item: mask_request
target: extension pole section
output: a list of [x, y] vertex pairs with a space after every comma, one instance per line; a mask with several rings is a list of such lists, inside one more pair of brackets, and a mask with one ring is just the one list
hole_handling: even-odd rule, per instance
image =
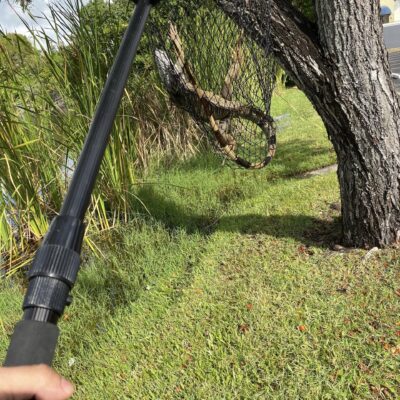
[[59, 334], [57, 323], [65, 308], [72, 300], [70, 292], [76, 280], [80, 265], [80, 254], [85, 228], [83, 220], [90, 201], [91, 195], [112, 128], [113, 124], [142, 34], [151, 8], [159, 0], [138, 0], [134, 11], [102, 93], [81, 154], [74, 173], [60, 213], [52, 222], [43, 242], [36, 254], [28, 273], [29, 283], [23, 306], [24, 313], [23, 320], [17, 323], [9, 346], [4, 366], [30, 365], [43, 363], [51, 365]]
[[86, 212], [90, 199], [92, 190], [100, 167], [101, 162], [119, 105], [129, 74], [131, 67], [132, 61], [136, 53], [145, 24], [147, 18], [153, 2], [147, 0], [143, 0], [138, 2], [134, 13], [126, 32], [104, 88], [84, 146], [71, 182], [70, 188], [62, 206], [61, 215], [65, 215], [82, 218]]

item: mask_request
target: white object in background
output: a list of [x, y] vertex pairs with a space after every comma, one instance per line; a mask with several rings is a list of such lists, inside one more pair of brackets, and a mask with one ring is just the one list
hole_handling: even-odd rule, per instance
[[385, 44], [387, 48], [388, 49], [396, 49], [400, 48], [400, 22], [395, 22], [386, 24], [383, 25], [384, 33]]
[[394, 19], [394, 22], [400, 22], [400, 0], [396, 0], [395, 3], [393, 15]]
[[75, 364], [76, 360], [76, 359], [72, 357], [72, 359], [71, 357], [68, 361], [68, 366], [71, 367]]
[[400, 74], [394, 73], [392, 73], [391, 76], [392, 79], [400, 79]]

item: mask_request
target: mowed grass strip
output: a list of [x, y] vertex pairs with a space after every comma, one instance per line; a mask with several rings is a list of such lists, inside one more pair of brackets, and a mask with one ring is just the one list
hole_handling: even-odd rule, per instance
[[[376, 252], [354, 251], [343, 254], [329, 250], [340, 234], [339, 197], [336, 175], [332, 174], [306, 179], [301, 178], [302, 172], [332, 163], [332, 151], [323, 131], [314, 126], [293, 128], [294, 121], [300, 124], [301, 119], [283, 99], [277, 114], [291, 113], [291, 125], [280, 133], [280, 139], [288, 145], [300, 142], [301, 151], [293, 151], [276, 160], [275, 166], [256, 174], [220, 168], [215, 157], [193, 160], [152, 177], [149, 182], [158, 179], [158, 184], [143, 185], [137, 193], [147, 206], [147, 212], [138, 202], [136, 218], [124, 228], [113, 232], [113, 245], [103, 244], [103, 261], [86, 260], [74, 290], [75, 302], [68, 308], [60, 326], [62, 333], [55, 364], [56, 369], [77, 384], [76, 399], [376, 399], [396, 399], [400, 397], [400, 279], [399, 250], [389, 249]], [[18, 280], [3, 281], [0, 299], [1, 330], [0, 355], [4, 356], [13, 325], [20, 317], [23, 289]], [[304, 96], [293, 90], [284, 93], [294, 105], [312, 111]], [[320, 149], [309, 160], [304, 159], [308, 147]], [[302, 142], [297, 135], [304, 135], [306, 142]]]

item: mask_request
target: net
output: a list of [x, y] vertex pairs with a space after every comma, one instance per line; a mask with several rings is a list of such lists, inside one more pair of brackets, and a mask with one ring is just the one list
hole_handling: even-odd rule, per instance
[[[235, 164], [248, 169], [257, 169], [265, 167], [273, 158], [276, 148], [276, 129], [270, 113], [271, 99], [275, 81], [275, 64], [270, 54], [270, 45], [268, 40], [261, 47], [245, 35], [244, 31], [240, 28], [219, 9], [213, 1], [194, 2], [190, 1], [178, 1], [173, 7], [159, 6], [154, 15], [152, 24], [155, 30], [154, 57], [161, 83], [174, 104], [187, 112], [206, 132], [220, 153]], [[269, 0], [246, 0], [256, 6], [265, 8], [265, 23], [263, 28], [268, 39], [269, 23]]]

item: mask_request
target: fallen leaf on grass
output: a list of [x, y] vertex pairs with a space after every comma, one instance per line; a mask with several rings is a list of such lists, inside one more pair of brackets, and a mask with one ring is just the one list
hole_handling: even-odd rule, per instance
[[390, 344], [386, 342], [384, 343], [383, 344], [383, 348], [388, 351], [393, 355], [400, 355], [400, 344], [395, 346], [390, 345]]
[[193, 361], [193, 358], [190, 354], [187, 358], [187, 360], [182, 364], [182, 368], [185, 369], [187, 369], [192, 361]]
[[371, 373], [371, 371], [366, 364], [362, 363], [361, 361], [358, 366], [361, 371], [365, 373]]
[[306, 253], [306, 246], [304, 245], [300, 245], [298, 248], [298, 252], [301, 254]]
[[378, 386], [370, 385], [370, 389], [371, 391], [374, 395], [376, 399], [389, 399], [390, 397], [390, 393], [387, 388], [386, 388], [382, 386]]
[[250, 311], [253, 309], [253, 304], [249, 303], [246, 305], [247, 310]]
[[312, 255], [314, 255], [314, 251], [307, 245], [300, 245], [297, 250], [299, 254]]
[[393, 355], [400, 355], [400, 345], [398, 345], [396, 346], [391, 348], [390, 351]]
[[386, 342], [384, 343], [383, 344], [384, 349], [389, 351], [390, 349], [391, 351], [391, 347], [389, 343]]
[[357, 336], [357, 335], [361, 333], [361, 330], [357, 328], [355, 329], [353, 329], [348, 332], [348, 336], [351, 337]]
[[182, 387], [178, 385], [178, 386], [175, 387], [175, 391], [176, 393], [180, 393], [182, 391]]
[[296, 329], [301, 332], [305, 332], [307, 330], [306, 326], [302, 325], [298, 325]]
[[399, 289], [395, 290], [395, 294], [400, 297], [400, 287]]
[[244, 334], [248, 333], [250, 328], [249, 325], [245, 323], [246, 324], [242, 324], [238, 326], [238, 328], [240, 333]]

